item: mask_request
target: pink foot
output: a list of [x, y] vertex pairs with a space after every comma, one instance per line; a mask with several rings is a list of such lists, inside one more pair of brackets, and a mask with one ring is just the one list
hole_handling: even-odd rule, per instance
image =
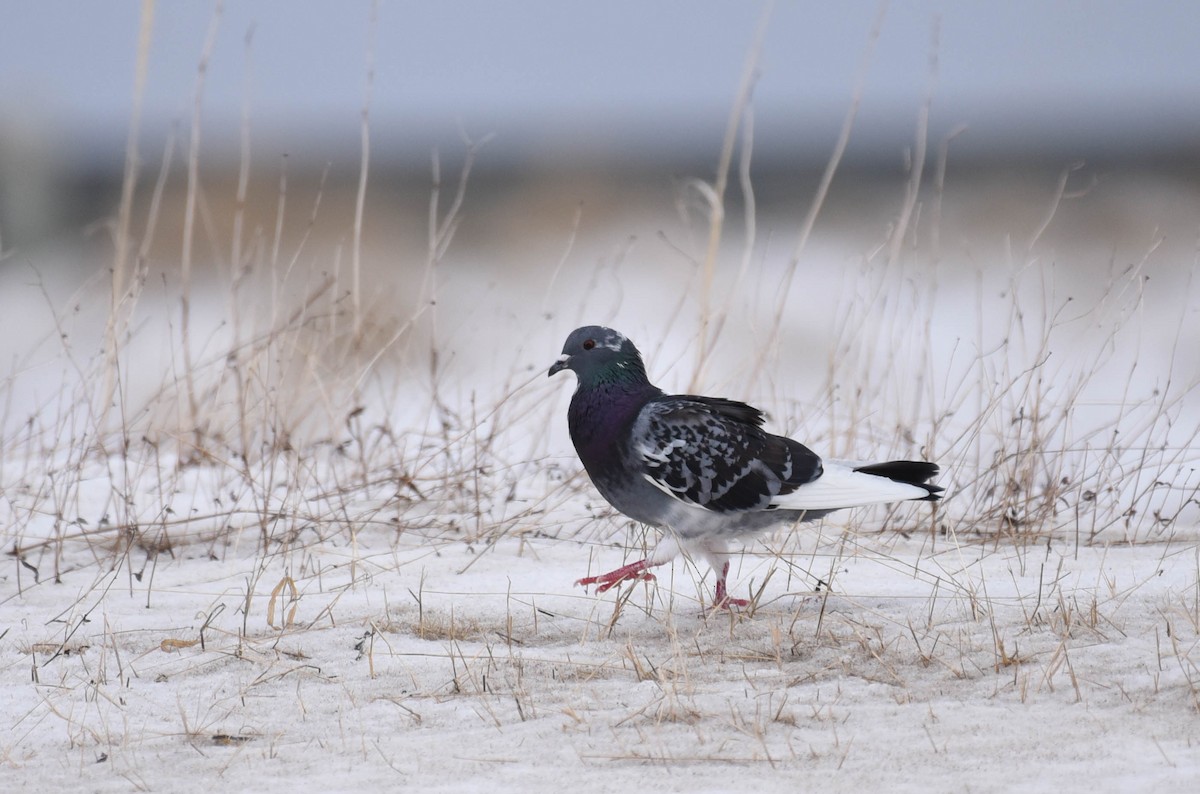
[[747, 607], [751, 602], [747, 599], [731, 598], [728, 594], [726, 587], [726, 579], [730, 564], [726, 562], [716, 583], [715, 590], [715, 600], [713, 605], [713, 609], [729, 609], [732, 607]]
[[650, 566], [647, 560], [641, 560], [597, 576], [582, 578], [576, 582], [576, 585], [586, 586], [594, 584], [601, 585], [596, 589], [596, 593], [602, 593], [614, 586], [626, 581], [655, 581], [655, 576], [647, 571]]

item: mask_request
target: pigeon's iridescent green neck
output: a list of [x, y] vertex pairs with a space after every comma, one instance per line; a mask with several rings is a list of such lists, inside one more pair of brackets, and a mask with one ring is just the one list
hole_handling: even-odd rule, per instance
[[624, 386], [643, 387], [649, 384], [644, 364], [637, 355], [617, 357], [601, 366], [591, 367], [585, 372], [579, 374], [581, 387], [590, 389], [607, 386]]

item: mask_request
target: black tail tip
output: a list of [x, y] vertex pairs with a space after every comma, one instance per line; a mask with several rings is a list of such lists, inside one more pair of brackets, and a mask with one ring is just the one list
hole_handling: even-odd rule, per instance
[[856, 471], [886, 478], [894, 481], [912, 485], [925, 489], [929, 493], [923, 498], [915, 501], [939, 501], [944, 488], [940, 486], [928, 484], [927, 480], [937, 476], [940, 470], [938, 465], [930, 462], [898, 460], [872, 464], [857, 468]]

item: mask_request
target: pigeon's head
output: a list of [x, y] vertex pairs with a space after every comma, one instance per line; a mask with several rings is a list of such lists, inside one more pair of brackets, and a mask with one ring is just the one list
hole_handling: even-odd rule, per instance
[[612, 329], [599, 326], [587, 326], [576, 329], [568, 336], [559, 359], [549, 368], [548, 377], [564, 369], [574, 370], [581, 384], [590, 384], [611, 380], [633, 380], [646, 381], [645, 369], [640, 354], [631, 341], [622, 334]]

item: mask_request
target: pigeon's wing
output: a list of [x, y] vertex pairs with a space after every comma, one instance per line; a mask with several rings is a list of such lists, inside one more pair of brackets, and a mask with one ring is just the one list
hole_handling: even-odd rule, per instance
[[822, 471], [821, 458], [796, 441], [762, 431], [763, 413], [745, 404], [727, 400], [689, 396], [665, 396], [647, 403], [635, 424], [633, 452], [644, 477], [663, 492], [681, 501], [719, 512], [775, 509], [775, 498], [819, 477]]

